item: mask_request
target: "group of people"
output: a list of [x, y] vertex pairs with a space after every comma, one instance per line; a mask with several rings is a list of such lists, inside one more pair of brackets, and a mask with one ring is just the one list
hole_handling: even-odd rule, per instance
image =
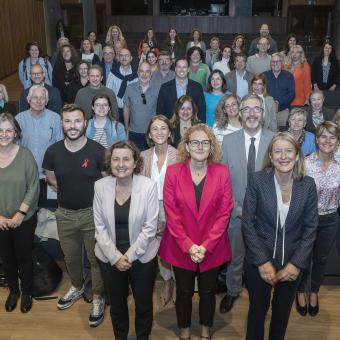
[[135, 330], [137, 339], [148, 339], [152, 331], [153, 315], [153, 290], [158, 270], [164, 283], [161, 292], [162, 305], [169, 304], [176, 286], [176, 313], [180, 339], [191, 339], [192, 298], [197, 277], [201, 339], [211, 339], [215, 311], [217, 282], [223, 280], [227, 289], [219, 307], [221, 313], [229, 312], [243, 289], [243, 276], [249, 293], [247, 339], [263, 339], [265, 318], [272, 298], [272, 314], [269, 333], [269, 339], [284, 339], [294, 298], [299, 314], [315, 316], [319, 311], [318, 294], [331, 248], [338, 228], [338, 210], [340, 199], [340, 171], [339, 142], [340, 109], [335, 113], [325, 107], [323, 90], [335, 90], [338, 80], [334, 75], [334, 52], [330, 43], [324, 45], [321, 56], [312, 63], [322, 68], [312, 67], [312, 72], [294, 35], [289, 36], [283, 52], [279, 52], [266, 24], [260, 27], [260, 37], [251, 42], [248, 57], [245, 53], [245, 38], [238, 34], [231, 46], [220, 47], [219, 37], [212, 38], [208, 50], [198, 29], [193, 30], [193, 40], [186, 44], [187, 59], [176, 30], [171, 27], [166, 43], [159, 47], [152, 28], [148, 31], [138, 47], [140, 62], [135, 64], [119, 26], [111, 26], [106, 37], [106, 47], [99, 46], [94, 31], [82, 42], [82, 51], [78, 53], [63, 34], [59, 39], [58, 55], [53, 70], [48, 61], [40, 57], [38, 43], [28, 44], [26, 58], [19, 66], [20, 79], [26, 80], [19, 104], [20, 113], [12, 112], [6, 89], [0, 85], [0, 178], [2, 192], [0, 203], [0, 253], [9, 287], [5, 308], [9, 312], [15, 309], [21, 294], [21, 312], [31, 310], [33, 273], [31, 255], [38, 208], [49, 208], [57, 196], [55, 216], [58, 237], [72, 286], [57, 302], [58, 309], [67, 309], [85, 294], [84, 261], [89, 263], [91, 281], [89, 326], [96, 327], [103, 321], [106, 301], [110, 304], [111, 321], [116, 339], [127, 339], [129, 330], [127, 298], [131, 287], [136, 307]]

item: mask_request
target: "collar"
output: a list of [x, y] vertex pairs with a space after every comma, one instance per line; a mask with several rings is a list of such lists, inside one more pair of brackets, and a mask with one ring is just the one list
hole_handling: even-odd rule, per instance
[[245, 137], [249, 139], [249, 140], [254, 137], [256, 139], [254, 140], [259, 140], [261, 136], [262, 130], [262, 128], [253, 136], [250, 135], [244, 130], [243, 129]]
[[178, 78], [175, 78], [176, 84], [176, 86], [185, 87], [188, 85], [188, 78], [186, 81], [183, 85], [178, 82], [177, 79]]

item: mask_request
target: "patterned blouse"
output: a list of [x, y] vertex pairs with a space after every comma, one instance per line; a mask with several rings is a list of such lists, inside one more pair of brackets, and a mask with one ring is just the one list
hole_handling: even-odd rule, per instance
[[305, 163], [307, 174], [313, 178], [315, 182], [317, 188], [318, 200], [318, 209], [319, 215], [323, 215], [331, 213], [336, 211], [340, 204], [340, 164], [339, 160], [334, 158], [329, 165], [328, 170], [323, 170], [322, 167], [321, 161], [316, 153], [313, 153], [305, 158]]

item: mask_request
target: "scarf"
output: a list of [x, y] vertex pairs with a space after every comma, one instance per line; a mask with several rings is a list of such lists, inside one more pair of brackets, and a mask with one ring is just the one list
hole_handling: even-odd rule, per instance
[[111, 70], [111, 71], [115, 77], [122, 80], [117, 96], [118, 97], [121, 99], [122, 99], [125, 93], [127, 86], [127, 82], [130, 81], [131, 81], [138, 77], [138, 76], [135, 69], [131, 66], [132, 72], [132, 73], [125, 76], [121, 74], [119, 69], [120, 67], [120, 65], [118, 64], [114, 64], [114, 65]]

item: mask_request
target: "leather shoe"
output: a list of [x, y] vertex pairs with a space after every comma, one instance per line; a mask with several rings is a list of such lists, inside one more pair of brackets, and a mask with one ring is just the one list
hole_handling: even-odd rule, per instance
[[21, 312], [24, 313], [25, 313], [29, 312], [32, 306], [32, 296], [27, 294], [23, 294], [21, 298]]
[[311, 306], [309, 303], [308, 307], [308, 311], [309, 315], [313, 317], [317, 315], [319, 312], [319, 305], [318, 296], [317, 298], [317, 302], [316, 306]]
[[297, 293], [296, 295], [295, 303], [296, 305], [296, 309], [298, 313], [302, 316], [306, 316], [307, 314], [307, 304], [306, 304], [303, 306], [299, 304], [298, 295]]
[[10, 291], [10, 292], [6, 300], [5, 304], [5, 308], [7, 312], [11, 312], [16, 308], [17, 302], [20, 296], [20, 292], [18, 291]]
[[229, 312], [232, 308], [234, 303], [237, 298], [237, 297], [226, 294], [222, 300], [221, 299], [220, 306], [220, 313], [224, 314], [225, 313]]

